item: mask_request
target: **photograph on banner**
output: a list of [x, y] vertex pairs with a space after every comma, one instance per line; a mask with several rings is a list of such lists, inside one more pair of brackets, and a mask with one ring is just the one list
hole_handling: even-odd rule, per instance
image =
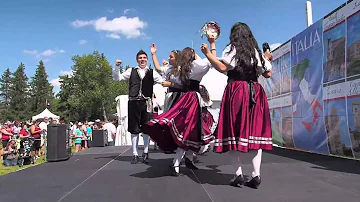
[[323, 61], [323, 72], [324, 74], [323, 79], [323, 83], [326, 83], [345, 78], [345, 56], [346, 26], [345, 21], [348, 8], [345, 6], [328, 16], [323, 19], [323, 44], [324, 48]]
[[269, 84], [270, 84], [272, 92], [272, 97], [275, 97], [280, 95], [281, 85], [280, 87], [281, 83], [281, 72], [276, 72], [278, 73], [273, 73], [269, 80], [270, 80]]
[[272, 83], [271, 79], [267, 79], [265, 78], [263, 79], [264, 83], [263, 87], [264, 89], [267, 97], [269, 100], [272, 96], [272, 90], [271, 83]]
[[356, 79], [358, 80], [348, 81], [347, 84], [348, 88], [347, 99], [347, 109], [348, 121], [348, 125], [350, 136], [352, 147], [354, 154], [355, 158], [356, 158], [360, 159], [360, 79]]
[[322, 68], [323, 46], [322, 39], [322, 29], [323, 27], [322, 20], [319, 20], [298, 35], [292, 38], [291, 43], [292, 48], [291, 53], [291, 63], [292, 67], [291, 74], [291, 90], [293, 111], [294, 115], [293, 122], [293, 138], [295, 147], [301, 149], [322, 153], [329, 153], [327, 138], [323, 116], [322, 82], [323, 73]]
[[272, 140], [273, 144], [280, 145], [278, 146], [283, 146], [283, 140], [281, 134], [281, 108], [275, 108], [270, 110], [271, 123], [272, 129]]
[[360, 3], [356, 1], [351, 1], [347, 6], [350, 10], [348, 11], [349, 13], [347, 20], [347, 45], [346, 43], [347, 53], [346, 65], [347, 71], [347, 77], [351, 77], [360, 75], [360, 11], [359, 13], [360, 7]]
[[353, 158], [354, 156], [352, 150], [352, 148], [349, 131], [347, 127], [341, 127], [347, 125], [348, 125], [345, 96], [347, 91], [346, 83], [340, 82], [339, 83], [330, 85], [324, 85], [323, 89], [324, 109], [324, 118], [327, 136], [328, 138], [328, 145], [330, 154], [349, 157]]
[[281, 85], [281, 94], [286, 94], [290, 92], [291, 86], [291, 69], [290, 67], [285, 69], [284, 69], [282, 73], [282, 79], [280, 87]]
[[[292, 132], [293, 134], [292, 127], [292, 107], [290, 106], [286, 106], [288, 107], [282, 107], [281, 109], [282, 123], [281, 121], [282, 126], [281, 129], [282, 127], [281, 133], [282, 131], [283, 146], [290, 148], [294, 148], [293, 137]], [[290, 99], [292, 98], [289, 95]]]
[[[273, 65], [277, 67], [275, 72], [273, 71], [271, 86], [272, 90], [272, 95], [273, 97], [284, 94], [290, 92], [290, 76], [289, 72], [290, 64], [290, 59], [291, 41], [288, 41], [282, 45], [273, 52], [273, 58], [274, 60]], [[283, 72], [286, 71], [286, 73]]]
[[273, 73], [277, 73], [280, 72], [281, 64], [280, 65], [281, 61], [280, 63], [280, 58], [276, 58], [278, 59], [274, 59], [272, 62], [272, 71]]
[[[270, 115], [271, 117], [272, 122], [273, 143], [278, 145], [280, 146], [293, 147], [293, 144], [288, 142], [290, 140], [292, 141], [291, 127], [293, 126], [287, 127], [285, 129], [285, 131], [283, 131], [283, 118], [289, 118], [291, 116], [291, 110], [290, 113], [283, 113], [283, 108], [290, 108], [290, 111], [291, 109], [291, 97], [289, 94], [285, 96], [280, 96], [269, 100]], [[284, 136], [284, 132], [285, 134], [285, 139]], [[289, 123], [284, 123], [287, 124]]]

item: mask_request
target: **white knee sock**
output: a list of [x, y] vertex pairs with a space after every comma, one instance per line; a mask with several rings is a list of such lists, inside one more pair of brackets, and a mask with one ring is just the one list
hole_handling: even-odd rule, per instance
[[176, 152], [175, 157], [173, 161], [174, 166], [175, 170], [175, 171], [179, 173], [179, 167], [181, 160], [184, 156], [186, 152], [186, 151], [180, 148], [178, 148]]
[[236, 176], [242, 175], [242, 170], [241, 166], [239, 166], [236, 172]]
[[139, 134], [131, 134], [132, 140], [132, 148], [133, 154], [134, 156], [138, 156], [138, 151], [137, 151], [139, 139]]
[[254, 177], [259, 176], [260, 178], [260, 170], [262, 155], [262, 149], [259, 149], [256, 155], [253, 159], [252, 162], [254, 171], [252, 173], [252, 177]]
[[149, 146], [150, 140], [149, 136], [148, 135], [143, 133], [144, 148], [144, 153], [148, 153]]

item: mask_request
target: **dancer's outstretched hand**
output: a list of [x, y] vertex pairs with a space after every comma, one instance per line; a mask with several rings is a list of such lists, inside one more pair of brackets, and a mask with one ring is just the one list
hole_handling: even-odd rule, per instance
[[267, 52], [264, 53], [264, 56], [267, 60], [272, 61], [272, 54], [271, 53], [267, 51]]
[[211, 44], [215, 43], [215, 39], [216, 40], [214, 36], [215, 35], [209, 35], [208, 38], [208, 42]]
[[172, 82], [165, 81], [163, 83], [162, 81], [162, 86], [165, 87], [170, 87], [171, 83]]
[[157, 49], [156, 45], [154, 44], [156, 43], [152, 43], [151, 47], [150, 48], [151, 53], [154, 54], [156, 53]]
[[205, 43], [203, 43], [201, 47], [201, 50], [205, 55], [210, 52], [210, 51], [207, 44]]

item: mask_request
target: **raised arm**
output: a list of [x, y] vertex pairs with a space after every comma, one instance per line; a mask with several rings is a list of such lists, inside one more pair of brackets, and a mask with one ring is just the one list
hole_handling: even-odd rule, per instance
[[161, 72], [162, 71], [161, 66], [157, 58], [156, 54], [157, 48], [155, 44], [153, 43], [151, 46], [150, 51], [151, 49], [152, 60], [155, 67], [158, 72]]
[[203, 43], [201, 47], [201, 49], [203, 53], [207, 58], [213, 67], [218, 71], [222, 73], [227, 71], [229, 68], [227, 67], [231, 64], [224, 64], [225, 61], [221, 61], [215, 56], [211, 53], [209, 49], [207, 44]]
[[123, 71], [123, 73], [117, 72], [118, 74], [118, 78], [114, 78], [114, 77], [112, 78], [116, 81], [121, 81], [129, 79], [131, 74], [132, 68], [127, 69], [124, 73]]

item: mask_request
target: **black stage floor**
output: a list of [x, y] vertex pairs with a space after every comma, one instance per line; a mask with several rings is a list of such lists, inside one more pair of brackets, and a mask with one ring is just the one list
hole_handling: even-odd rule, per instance
[[[257, 191], [247, 187], [237, 188], [228, 185], [235, 169], [231, 154], [222, 154], [208, 153], [204, 156], [199, 156], [200, 163], [197, 164], [200, 169], [193, 172], [184, 167], [180, 169], [185, 175], [181, 177], [172, 177], [167, 169], [174, 154], [167, 155], [159, 153], [150, 153], [152, 160], [149, 165], [140, 164], [130, 165], [131, 155], [131, 147], [106, 147], [104, 148], [92, 148], [74, 155], [66, 162], [46, 163], [0, 177], [0, 201], [13, 202], [55, 202], [59, 201], [66, 202], [110, 202], [114, 201], [135, 202], [218, 202], [232, 201], [253, 202], [319, 202], [360, 201], [360, 162], [282, 149], [277, 149], [264, 153], [261, 171], [262, 183]], [[254, 153], [241, 154], [244, 175], [252, 172], [251, 157]]]

